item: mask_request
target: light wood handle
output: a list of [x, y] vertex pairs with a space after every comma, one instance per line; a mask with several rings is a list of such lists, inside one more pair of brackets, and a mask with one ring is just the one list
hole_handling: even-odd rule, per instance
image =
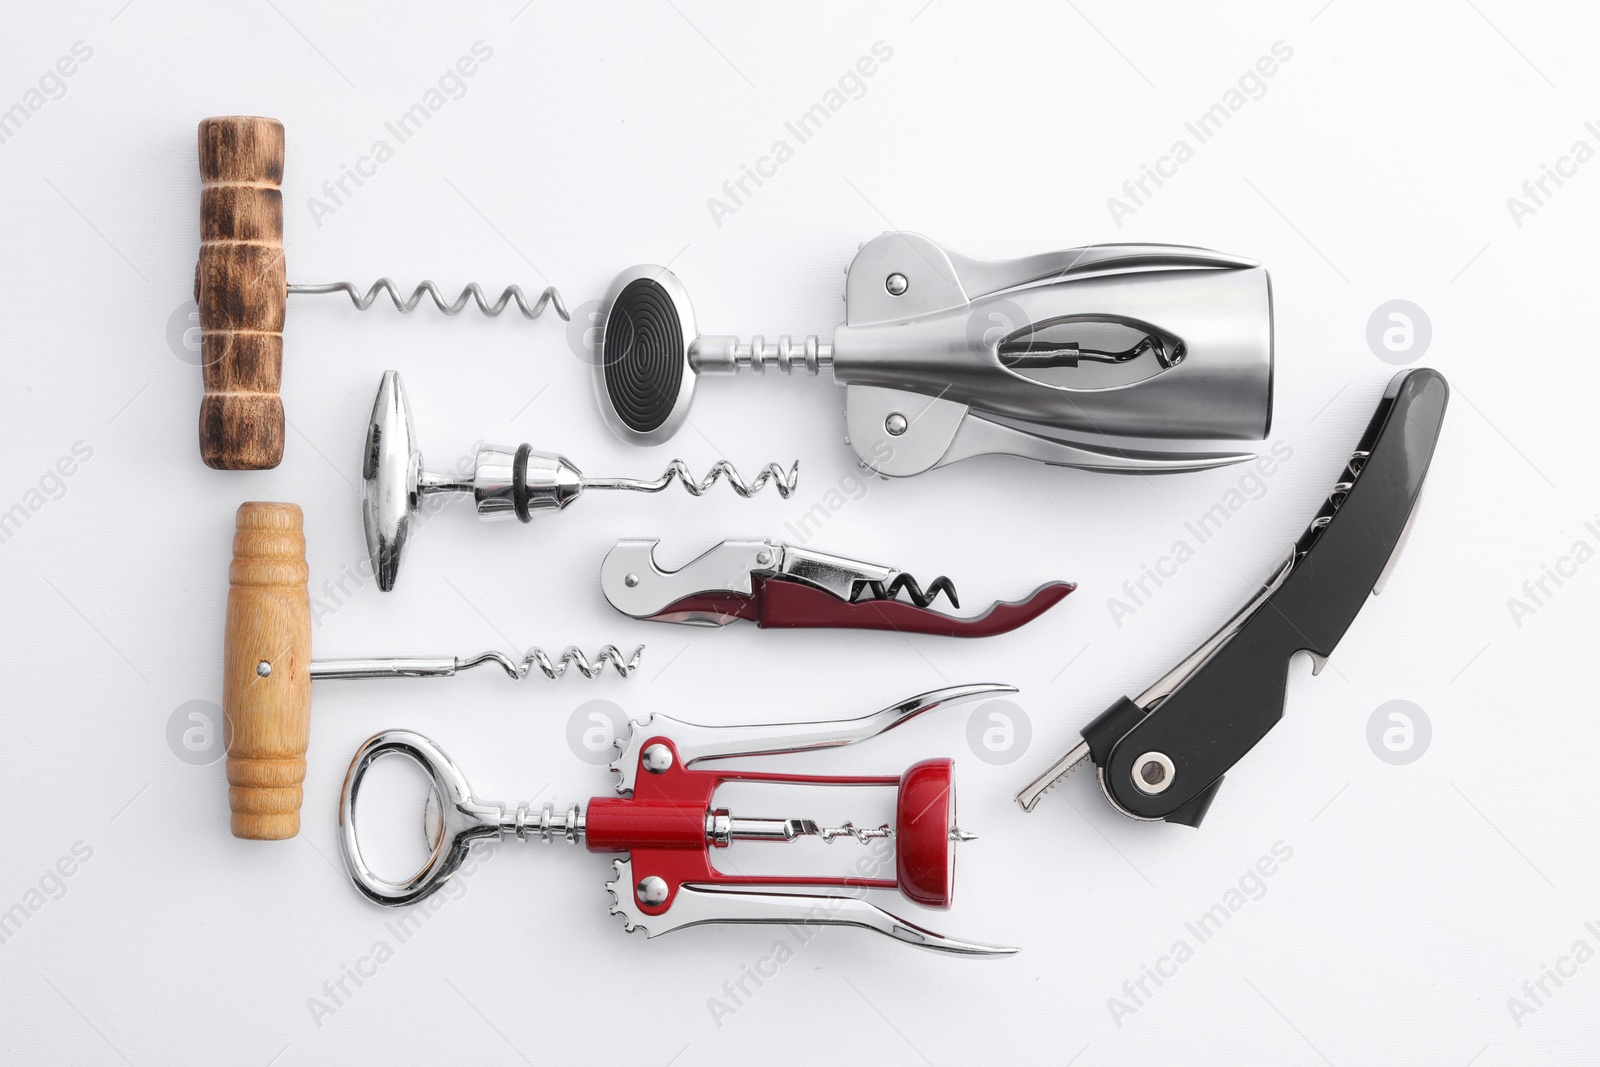
[[223, 704], [228, 742], [226, 763], [232, 831], [235, 837], [257, 840], [288, 839], [298, 834], [310, 715], [311, 626], [301, 508], [290, 503], [247, 502], [238, 507], [226, 618]]
[[194, 289], [201, 325], [204, 391], [198, 428], [202, 460], [212, 468], [235, 470], [271, 469], [281, 462], [284, 444], [284, 414], [280, 395], [282, 336], [287, 294], [283, 250], [282, 180], [284, 157], [284, 128], [277, 120], [254, 117], [215, 117], [201, 121], [198, 132], [201, 193], [201, 242]]

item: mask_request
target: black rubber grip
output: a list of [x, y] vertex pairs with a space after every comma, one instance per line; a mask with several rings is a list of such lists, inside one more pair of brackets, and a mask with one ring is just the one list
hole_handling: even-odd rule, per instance
[[651, 432], [664, 424], [671, 415], [681, 387], [686, 361], [683, 334], [675, 305], [666, 290], [652, 279], [638, 279], [626, 285], [611, 308], [604, 326], [604, 374], [609, 401], [618, 418], [634, 432]]

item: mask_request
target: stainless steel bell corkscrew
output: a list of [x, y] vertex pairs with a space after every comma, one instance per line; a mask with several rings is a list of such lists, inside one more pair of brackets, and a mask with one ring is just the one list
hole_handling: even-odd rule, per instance
[[412, 520], [423, 497], [443, 493], [471, 494], [480, 517], [486, 521], [516, 518], [527, 524], [536, 512], [562, 510], [587, 490], [624, 490], [656, 494], [676, 482], [693, 496], [701, 496], [724, 477], [737, 495], [749, 498], [772, 482], [780, 495], [786, 498], [798, 483], [798, 462], [786, 472], [775, 463], [768, 464], [748, 483], [728, 461], [718, 461], [704, 478], [696, 480], [681, 460], [675, 460], [654, 480], [588, 477], [560, 454], [534, 451], [527, 443], [519, 447], [484, 445], [478, 449], [471, 478], [425, 471], [415, 440], [409, 405], [400, 375], [391, 370], [384, 373], [369, 422], [362, 462], [364, 530], [373, 570], [380, 589], [392, 590]]
[[828, 344], [811, 335], [802, 341], [698, 335], [686, 289], [666, 267], [634, 266], [615, 279], [602, 305], [594, 384], [605, 420], [624, 440], [650, 445], [670, 439], [686, 417], [699, 375], [750, 371], [817, 374], [826, 367], [846, 389], [847, 439], [864, 466], [884, 475], [909, 476], [980, 454], [1006, 454], [1102, 472], [1176, 472], [1206, 469], [1250, 459], [1250, 454], [1140, 451], [1062, 440], [1058, 434], [1165, 439], [1261, 439], [1270, 425], [1273, 349], [1270, 276], [1254, 261], [1197, 248], [1152, 244], [1099, 245], [1003, 261], [974, 260], [912, 233], [890, 232], [864, 244], [846, 272], [846, 320]]

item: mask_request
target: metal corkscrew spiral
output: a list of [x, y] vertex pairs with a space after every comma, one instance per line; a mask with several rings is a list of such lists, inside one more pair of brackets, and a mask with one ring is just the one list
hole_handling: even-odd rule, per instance
[[702, 496], [722, 478], [726, 478], [734, 492], [747, 499], [758, 493], [771, 481], [781, 498], [786, 498], [795, 490], [798, 480], [798, 460], [785, 472], [777, 462], [768, 463], [748, 484], [729, 460], [718, 461], [703, 479], [695, 480], [683, 460], [675, 459], [656, 480], [621, 478], [583, 478], [582, 487], [588, 489], [614, 489], [656, 493], [665, 489], [675, 481], [681, 483], [685, 490], [695, 497]]
[[[614, 668], [619, 676], [626, 677], [637, 670], [644, 647], [640, 644], [626, 660], [615, 645], [605, 645], [591, 661], [578, 646], [568, 646], [555, 661], [539, 647], [530, 648], [520, 659], [498, 650], [487, 651], [471, 657], [351, 659], [313, 662], [310, 668], [311, 679], [419, 677], [448, 677], [487, 663], [498, 664], [511, 679], [520, 681], [537, 670], [550, 680], [559, 679], [570, 667], [590, 680], [604, 673], [608, 666]], [[264, 674], [258, 665], [257, 673], [264, 677], [271, 673], [271, 664], [263, 661], [266, 669]]]
[[497, 650], [486, 651], [470, 659], [458, 661], [458, 669], [464, 670], [487, 663], [496, 663], [514, 680], [525, 678], [536, 668], [549, 679], [553, 680], [563, 675], [569, 667], [591, 679], [605, 672], [607, 667], [613, 667], [619, 676], [626, 677], [638, 667], [643, 645], [637, 646], [630, 658], [624, 659], [619, 649], [613, 645], [606, 645], [598, 653], [596, 659], [591, 661], [578, 646], [568, 646], [554, 663], [542, 649], [535, 647], [528, 650], [519, 661]]
[[864, 844], [875, 839], [888, 839], [894, 836], [894, 829], [886, 824], [875, 828], [867, 827], [856, 827], [850, 820], [837, 827], [819, 827], [813, 822], [810, 827], [810, 832], [821, 838], [826, 843], [831, 844], [839, 837], [850, 837], [859, 843]]
[[928, 608], [941, 592], [945, 594], [953, 608], [960, 608], [958, 596], [952, 581], [946, 576], [938, 576], [924, 590], [914, 577], [903, 573], [896, 576], [887, 584], [877, 581], [860, 582], [852, 593], [852, 603], [864, 599], [863, 593], [871, 592], [871, 599], [892, 600], [903, 590], [909, 598], [918, 608]]
[[1330, 523], [1359, 477], [1371, 453], [1367, 450], [1358, 450], [1353, 452], [1347, 464], [1347, 476], [1338, 481], [1330, 492], [1322, 508], [1311, 523], [1296, 550], [1301, 553], [1309, 549], [1311, 543], [1322, 530]]
[[387, 293], [396, 309], [405, 314], [411, 313], [426, 295], [431, 299], [439, 311], [447, 316], [453, 316], [464, 310], [470, 299], [487, 317], [497, 317], [513, 302], [525, 318], [530, 320], [538, 318], [548, 305], [553, 305], [561, 320], [570, 320], [570, 315], [558, 290], [547, 286], [532, 304], [520, 286], [509, 284], [492, 304], [477, 282], [467, 283], [453, 302], [446, 302], [438, 286], [431, 280], [422, 280], [408, 297], [402, 297], [400, 289], [390, 278], [381, 277], [363, 294], [354, 283], [347, 281], [322, 284], [287, 284], [286, 289], [288, 295], [316, 295], [342, 292], [348, 295], [356, 309], [364, 311], [370, 308], [380, 293]]

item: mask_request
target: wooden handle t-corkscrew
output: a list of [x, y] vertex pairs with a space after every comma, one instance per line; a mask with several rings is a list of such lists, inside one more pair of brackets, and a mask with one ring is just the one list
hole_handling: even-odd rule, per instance
[[297, 835], [309, 738], [311, 663], [311, 628], [301, 508], [289, 503], [246, 502], [238, 508], [226, 619], [223, 704], [228, 741], [226, 762], [232, 832], [235, 837], [258, 840], [288, 839]]
[[282, 181], [284, 157], [284, 127], [275, 119], [254, 117], [214, 117], [199, 124], [199, 160], [202, 183], [201, 242], [194, 289], [201, 325], [204, 391], [198, 428], [202, 461], [216, 469], [243, 470], [271, 469], [281, 462], [284, 444], [284, 413], [280, 395], [282, 336], [287, 294], [283, 249]]

